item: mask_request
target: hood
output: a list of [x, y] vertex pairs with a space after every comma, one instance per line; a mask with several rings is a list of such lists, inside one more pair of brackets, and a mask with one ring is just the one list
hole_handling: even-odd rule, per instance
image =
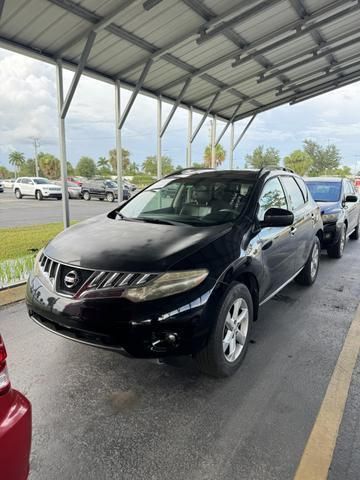
[[61, 190], [61, 185], [60, 185], [53, 183], [45, 183], [41, 184], [37, 184], [38, 187], [41, 187], [45, 189], [48, 188], [53, 188], [55, 187], [59, 189], [60, 188]]
[[321, 214], [325, 214], [334, 212], [342, 210], [341, 209], [339, 203], [340, 202], [316, 202], [318, 205], [320, 209]]
[[164, 271], [187, 256], [230, 231], [231, 224], [208, 227], [196, 227], [184, 225], [168, 225], [112, 219], [104, 215], [99, 215], [72, 227], [61, 233], [46, 246], [45, 253], [52, 258], [63, 263], [90, 269], [116, 271], [151, 272]]

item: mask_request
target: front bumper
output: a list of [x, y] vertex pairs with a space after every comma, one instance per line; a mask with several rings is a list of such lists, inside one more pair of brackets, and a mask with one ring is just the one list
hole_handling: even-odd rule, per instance
[[185, 293], [157, 300], [137, 303], [120, 297], [113, 298], [95, 299], [86, 298], [80, 299], [69, 298], [57, 293], [39, 277], [32, 274], [28, 281], [26, 298], [29, 315], [34, 321], [47, 329], [67, 338], [91, 345], [127, 353], [137, 357], [156, 357], [172, 355], [192, 354], [200, 350], [206, 343], [212, 324], [211, 303], [216, 295], [213, 291], [216, 282], [208, 278], [199, 286]]
[[4, 479], [19, 480], [26, 480], [29, 472], [29, 461], [31, 445], [31, 406], [29, 401], [20, 393], [12, 389], [0, 398], [0, 477]]
[[341, 229], [341, 224], [335, 223], [330, 223], [328, 224], [324, 224], [323, 237], [322, 246], [325, 248], [329, 247], [337, 243], [340, 237]]
[[43, 196], [45, 198], [53, 198], [60, 199], [62, 198], [62, 194], [60, 193], [51, 192], [47, 192], [45, 193], [44, 191]]

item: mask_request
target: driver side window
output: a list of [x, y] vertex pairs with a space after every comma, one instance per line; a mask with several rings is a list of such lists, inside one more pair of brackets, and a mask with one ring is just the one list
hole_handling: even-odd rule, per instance
[[267, 181], [260, 196], [259, 203], [258, 220], [263, 222], [266, 211], [271, 208], [279, 208], [288, 209], [286, 198], [282, 187], [278, 179], [279, 178], [273, 178]]

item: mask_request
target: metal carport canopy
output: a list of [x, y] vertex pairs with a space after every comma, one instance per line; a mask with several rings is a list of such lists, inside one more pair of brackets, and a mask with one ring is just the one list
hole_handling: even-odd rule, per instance
[[67, 0], [0, 0], [0, 45], [15, 50], [51, 61], [61, 58], [66, 66], [78, 66], [85, 43], [92, 31], [95, 37], [85, 64], [85, 73], [92, 74], [108, 81], [120, 80], [124, 86], [135, 87], [147, 62], [150, 64], [139, 90], [143, 92], [176, 102], [182, 89], [186, 85], [180, 104], [206, 111], [214, 94], [220, 92], [209, 113], [216, 114], [223, 119], [231, 119], [234, 111], [240, 104], [234, 121], [287, 102], [296, 102], [360, 79], [360, 13], [358, 0], [236, 0], [135, 0], [131, 1]]
[[[57, 74], [59, 125], [63, 188], [66, 193], [66, 161], [65, 118], [82, 73], [113, 83], [116, 89], [117, 157], [120, 201], [122, 189], [122, 167], [121, 130], [139, 91], [158, 98], [157, 135], [158, 178], [161, 176], [161, 140], [177, 108], [182, 105], [189, 109], [187, 165], [191, 165], [191, 144], [209, 114], [226, 121], [226, 125], [217, 138], [215, 131], [215, 121], [212, 136], [213, 166], [215, 161], [215, 146], [231, 124], [230, 163], [233, 151], [243, 135], [234, 143], [234, 122], [250, 116], [250, 123], [256, 114], [286, 103], [296, 103], [351, 83], [360, 79], [360, 0], [76, 0], [0, 0], [0, 46], [56, 64]], [[64, 95], [62, 77], [62, 64], [76, 71], [68, 92]], [[120, 107], [120, 85], [131, 88], [133, 92], [122, 113]], [[174, 103], [170, 113], [163, 124], [161, 104], [162, 99]], [[203, 118], [192, 132], [192, 110], [203, 112]], [[69, 224], [68, 201], [64, 200], [64, 224]]]

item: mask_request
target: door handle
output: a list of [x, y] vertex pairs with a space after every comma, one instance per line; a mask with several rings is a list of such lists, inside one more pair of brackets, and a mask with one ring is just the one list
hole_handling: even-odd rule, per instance
[[294, 236], [297, 230], [297, 228], [296, 227], [292, 227], [290, 231], [290, 233], [293, 237]]
[[272, 245], [273, 241], [271, 240], [266, 242], [265, 242], [262, 247], [262, 250], [266, 250], [270, 248]]

